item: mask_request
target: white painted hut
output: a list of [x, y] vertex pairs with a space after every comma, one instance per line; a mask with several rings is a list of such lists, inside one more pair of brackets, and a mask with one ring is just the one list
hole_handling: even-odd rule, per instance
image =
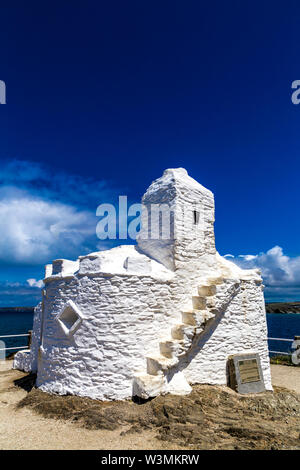
[[[169, 392], [177, 394], [189, 393], [192, 384], [227, 384], [227, 363], [229, 355], [252, 352], [259, 354], [266, 390], [272, 390], [267, 342], [267, 332], [262, 280], [258, 270], [243, 270], [216, 253], [214, 234], [214, 195], [189, 176], [184, 168], [166, 170], [162, 177], [152, 183], [143, 197], [142, 229], [135, 246], [123, 246], [79, 257], [78, 261], [57, 260], [47, 267], [42, 301], [35, 310], [32, 347], [30, 351], [20, 352], [15, 355], [14, 368], [37, 371], [37, 387], [47, 393], [71, 394], [103, 400], [127, 399], [133, 396], [146, 398]], [[171, 210], [171, 230], [167, 238], [160, 233], [156, 237], [151, 233], [150, 206], [166, 204]]]

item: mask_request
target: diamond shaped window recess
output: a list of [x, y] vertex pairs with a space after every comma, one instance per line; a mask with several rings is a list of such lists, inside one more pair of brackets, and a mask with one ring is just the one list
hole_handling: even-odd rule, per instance
[[76, 331], [79, 327], [82, 322], [83, 318], [82, 314], [78, 308], [72, 300], [69, 300], [60, 312], [56, 317], [56, 321], [58, 322], [64, 333], [68, 336], [72, 336]]

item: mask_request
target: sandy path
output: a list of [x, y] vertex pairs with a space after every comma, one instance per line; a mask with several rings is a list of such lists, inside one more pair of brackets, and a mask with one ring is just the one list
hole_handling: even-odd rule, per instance
[[[155, 433], [148, 431], [143, 431], [134, 434], [120, 435], [124, 428], [115, 431], [101, 430], [88, 430], [66, 421], [43, 418], [29, 408], [15, 409], [15, 405], [28, 393], [15, 385], [13, 381], [27, 374], [17, 371], [11, 370], [11, 360], [0, 364], [0, 449], [94, 449], [98, 450], [103, 449], [111, 450], [116, 449], [152, 449], [179, 448], [169, 443], [165, 444], [155, 438]], [[300, 392], [300, 368], [277, 365], [271, 365], [273, 385], [282, 386]]]
[[15, 387], [13, 381], [26, 375], [21, 372], [11, 370], [11, 361], [6, 361], [4, 365], [0, 365], [0, 449], [64, 449], [76, 449], [80, 450], [89, 449], [93, 449], [97, 450], [102, 449], [162, 449], [163, 444], [154, 438], [154, 433], [148, 432], [144, 432], [137, 434], [122, 436], [119, 435], [124, 429], [114, 431], [98, 430], [87, 430], [68, 422], [60, 421], [52, 419], [46, 419], [34, 413], [31, 409], [27, 408], [15, 410], [15, 406], [20, 400], [26, 396], [27, 392], [18, 387]]
[[272, 363], [271, 368], [272, 381], [273, 385], [278, 386], [284, 387], [288, 389], [293, 390], [300, 394], [300, 367], [295, 367], [273, 364]]

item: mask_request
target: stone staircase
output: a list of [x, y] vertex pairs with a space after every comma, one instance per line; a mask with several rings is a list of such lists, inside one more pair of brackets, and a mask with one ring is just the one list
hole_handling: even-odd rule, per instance
[[[159, 354], [153, 355], [147, 357], [147, 373], [139, 373], [135, 375], [133, 385], [133, 394], [144, 399], [150, 398], [171, 390], [167, 386], [167, 375], [171, 369], [178, 365], [179, 363], [190, 350], [194, 341], [204, 332], [207, 322], [215, 316], [216, 311], [215, 307], [216, 301], [215, 297], [217, 292], [217, 286], [223, 284], [224, 279], [220, 277], [218, 278], [209, 278], [205, 284], [198, 288], [198, 295], [192, 296], [191, 309], [186, 309], [181, 312], [182, 322], [175, 325], [171, 328], [170, 336], [159, 343]], [[180, 389], [182, 393], [188, 393], [191, 389], [181, 372], [176, 372], [177, 378], [175, 387]]]

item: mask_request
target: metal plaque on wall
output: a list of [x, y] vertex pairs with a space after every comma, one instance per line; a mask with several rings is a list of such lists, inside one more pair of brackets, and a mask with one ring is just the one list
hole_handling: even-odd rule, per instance
[[265, 388], [259, 355], [256, 353], [249, 353], [245, 354], [241, 354], [230, 356], [228, 362], [228, 370], [229, 386], [238, 392], [243, 394], [264, 392]]

